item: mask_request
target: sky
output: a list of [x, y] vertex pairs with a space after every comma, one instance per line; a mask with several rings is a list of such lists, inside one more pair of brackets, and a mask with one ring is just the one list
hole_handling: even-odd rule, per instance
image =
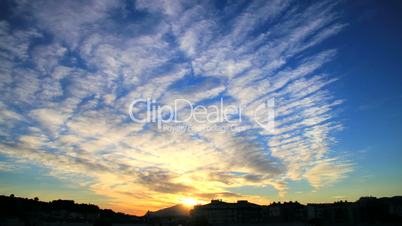
[[[102, 207], [137, 215], [192, 200], [202, 204], [214, 198], [228, 201], [245, 200], [265, 205], [275, 201], [297, 200], [303, 203], [345, 200], [353, 201], [362, 196], [385, 196], [402, 195], [402, 26], [401, 3], [397, 1], [189, 1], [146, 0], [130, 1], [99, 0], [78, 1], [19, 0], [0, 2], [0, 194], [39, 198], [43, 200], [70, 199], [83, 203], [93, 203]], [[145, 120], [148, 112], [157, 112], [156, 120]], [[146, 100], [150, 100], [154, 110], [147, 109]], [[167, 111], [174, 106], [174, 113]]]

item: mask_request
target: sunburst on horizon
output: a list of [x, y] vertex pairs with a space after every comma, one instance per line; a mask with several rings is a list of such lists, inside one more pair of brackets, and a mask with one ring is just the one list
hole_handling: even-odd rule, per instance
[[196, 205], [201, 204], [201, 201], [198, 200], [194, 198], [184, 198], [180, 200], [182, 201], [181, 202], [184, 206], [189, 207], [194, 207]]

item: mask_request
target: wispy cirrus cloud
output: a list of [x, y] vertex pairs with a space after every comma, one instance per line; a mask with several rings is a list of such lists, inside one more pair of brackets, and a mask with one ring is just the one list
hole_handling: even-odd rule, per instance
[[[1, 139], [0, 154], [20, 161], [33, 162], [50, 169], [52, 175], [69, 178], [84, 174], [91, 180], [77, 181], [78, 186], [86, 187], [96, 193], [111, 198], [111, 205], [123, 210], [138, 213], [168, 205], [188, 196], [235, 199], [242, 195], [229, 192], [230, 188], [241, 186], [272, 186], [282, 195], [286, 195], [288, 181], [306, 179], [315, 189], [336, 182], [353, 169], [352, 164], [330, 154], [330, 147], [335, 142], [332, 133], [342, 128], [334, 110], [342, 103], [326, 88], [336, 79], [320, 70], [336, 56], [336, 50], [320, 48], [320, 43], [340, 32], [345, 25], [341, 23], [334, 3], [328, 2], [304, 5], [289, 1], [268, 1], [238, 2], [219, 6], [211, 2], [163, 1], [158, 2], [138, 1], [134, 4], [109, 1], [66, 1], [58, 2], [40, 1], [30, 2], [20, 1], [11, 10], [15, 16], [29, 23], [29, 27], [6, 20], [0, 22], [1, 76]], [[202, 129], [179, 134], [169, 131], [160, 131], [150, 124], [137, 124], [130, 121], [127, 110], [133, 100], [139, 98], [151, 98], [170, 105], [175, 98], [183, 98], [206, 105], [215, 103], [221, 97], [244, 109], [244, 116], [249, 120], [235, 124], [240, 130], [213, 132]], [[276, 99], [276, 132], [265, 131], [255, 120], [268, 112], [262, 111], [259, 116], [252, 113], [268, 98]], [[266, 198], [256, 195], [247, 197], [262, 202]], [[203, 129], [204, 124], [187, 122], [192, 126]], [[215, 125], [219, 123], [210, 122], [206, 125]]]

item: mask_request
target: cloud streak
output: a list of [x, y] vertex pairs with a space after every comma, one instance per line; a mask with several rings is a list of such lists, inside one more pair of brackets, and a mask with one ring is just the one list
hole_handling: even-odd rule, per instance
[[[196, 3], [184, 1], [161, 1], [157, 2], [141, 1], [131, 4], [112, 1], [64, 1], [56, 3], [49, 1], [18, 1], [15, 8], [10, 9], [15, 16], [31, 25], [25, 26], [5, 20], [0, 22], [0, 91], [1, 139], [0, 154], [22, 162], [34, 162], [49, 169], [52, 175], [72, 180], [84, 174], [89, 180], [76, 180], [77, 186], [85, 187], [112, 200], [109, 204], [121, 210], [141, 213], [148, 209], [156, 209], [176, 202], [183, 197], [194, 196], [204, 198], [225, 197], [235, 199], [244, 195], [228, 192], [231, 188], [242, 186], [272, 186], [282, 195], [286, 195], [288, 181], [306, 180], [316, 189], [341, 180], [354, 166], [329, 152], [335, 141], [332, 133], [343, 129], [335, 112], [342, 102], [326, 89], [337, 79], [325, 73], [324, 66], [336, 56], [336, 50], [322, 48], [319, 44], [340, 32], [345, 25], [341, 21], [335, 4], [326, 2], [309, 5], [301, 5], [291, 1], [260, 1], [232, 3], [220, 6], [208, 1]], [[157, 130], [152, 124], [141, 125], [130, 121], [126, 110], [135, 98], [151, 98], [159, 101], [162, 105], [171, 104], [174, 98], [186, 98], [196, 103], [213, 104], [221, 96], [244, 109], [244, 115], [248, 120], [236, 124], [238, 131], [211, 132], [201, 129], [183, 134]], [[252, 111], [270, 97], [276, 100], [276, 132], [266, 131], [254, 121], [268, 112], [254, 115]], [[264, 197], [256, 195], [247, 198], [266, 201]], [[191, 126], [202, 128], [207, 125], [188, 122]], [[4, 170], [9, 166], [2, 163]]]

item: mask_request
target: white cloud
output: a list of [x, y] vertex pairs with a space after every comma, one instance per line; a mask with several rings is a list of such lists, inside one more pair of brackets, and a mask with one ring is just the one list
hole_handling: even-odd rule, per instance
[[66, 120], [68, 116], [62, 112], [54, 109], [42, 108], [44, 109], [37, 109], [33, 110], [30, 114], [32, 118], [40, 123], [41, 123], [42, 128], [51, 133], [52, 137], [53, 136], [57, 135], [60, 131], [60, 127], [63, 125]]
[[319, 162], [310, 169], [304, 175], [314, 188], [320, 188], [329, 185], [341, 179], [348, 173], [352, 170], [352, 164], [345, 162], [340, 162], [334, 159], [327, 159], [327, 160]]
[[[112, 15], [125, 7], [114, 1], [91, 1], [80, 4], [75, 1], [50, 2], [44, 1], [28, 2], [22, 1], [17, 10], [35, 19], [35, 26], [55, 37], [51, 42], [36, 43], [30, 38], [47, 36], [34, 31], [17, 28], [11, 30], [8, 23], [0, 22], [0, 58], [6, 60], [0, 64], [2, 101], [0, 125], [7, 125], [8, 143], [0, 146], [0, 154], [28, 161], [32, 161], [51, 169], [52, 175], [73, 179], [84, 171], [92, 183], [79, 183], [95, 192], [112, 198], [112, 204], [123, 203], [118, 208], [131, 208], [128, 202], [134, 202], [141, 206], [156, 208], [170, 204], [182, 196], [197, 195], [237, 198], [236, 194], [228, 194], [229, 189], [241, 185], [274, 187], [282, 195], [286, 194], [288, 180], [307, 179], [316, 189], [335, 182], [352, 170], [351, 163], [328, 157], [331, 145], [335, 142], [332, 133], [342, 127], [335, 115], [335, 108], [342, 102], [325, 88], [336, 80], [317, 71], [336, 56], [336, 50], [303, 51], [338, 33], [345, 25], [340, 23], [331, 3], [314, 4], [306, 8], [283, 1], [252, 2], [243, 10], [236, 4], [224, 7], [220, 12], [207, 2], [198, 3], [161, 1], [155, 2], [137, 1], [134, 10], [147, 11], [145, 20], [137, 20], [134, 34], [126, 34]], [[164, 104], [171, 104], [175, 98], [186, 98], [193, 102], [211, 101], [222, 96], [229, 97], [232, 103], [243, 107], [247, 121], [235, 124], [241, 131], [208, 132], [205, 127], [222, 125], [214, 122], [202, 124], [192, 121], [187, 123], [198, 130], [182, 134], [158, 131], [152, 124], [141, 125], [130, 121], [127, 113], [129, 104], [137, 98], [153, 98]], [[276, 98], [276, 132], [265, 132], [255, 121], [267, 112], [255, 115], [253, 111], [268, 98]], [[31, 66], [21, 66], [19, 59], [25, 59]], [[141, 22], [146, 29], [136, 29]], [[10, 130], [18, 124], [19, 130]], [[19, 125], [22, 120], [27, 124]], [[249, 196], [254, 199], [263, 197]]]

